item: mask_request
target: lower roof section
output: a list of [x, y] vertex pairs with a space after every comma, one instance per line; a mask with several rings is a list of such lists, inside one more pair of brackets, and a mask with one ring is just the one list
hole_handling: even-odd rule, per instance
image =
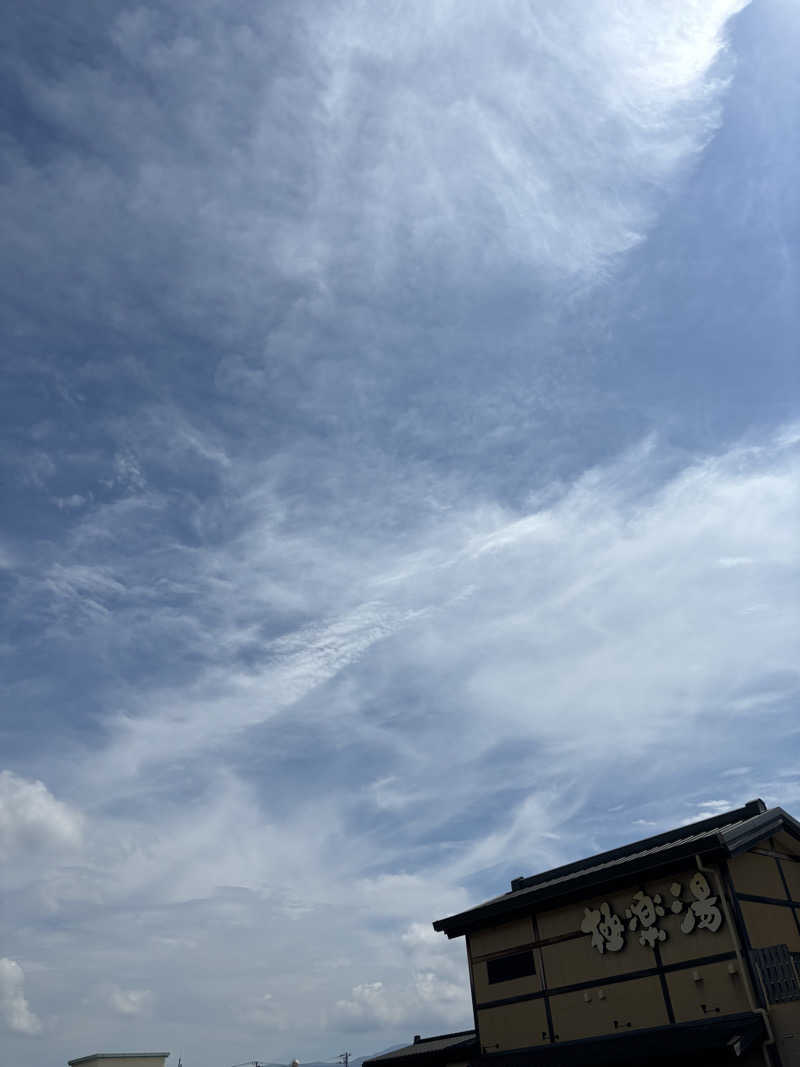
[[466, 1062], [474, 1062], [478, 1054], [477, 1036], [475, 1030], [469, 1030], [425, 1038], [415, 1037], [413, 1044], [383, 1054], [363, 1061], [362, 1067], [412, 1067], [432, 1067], [449, 1063]]
[[[480, 1056], [480, 1067], [582, 1067], [587, 1064], [613, 1066], [674, 1064], [678, 1057], [682, 1065], [733, 1064], [751, 1047], [764, 1041], [767, 1036], [763, 1016], [753, 1011], [716, 1018], [585, 1039], [505, 1053], [497, 1053]], [[473, 1067], [479, 1062], [472, 1059]]]

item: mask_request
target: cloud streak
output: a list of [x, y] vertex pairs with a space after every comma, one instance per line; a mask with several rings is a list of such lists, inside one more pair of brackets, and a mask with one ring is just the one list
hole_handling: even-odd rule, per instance
[[[142, 949], [110, 930], [120, 913], [145, 908], [145, 952], [158, 951], [166, 984], [180, 957], [216, 960], [221, 936], [291, 958], [280, 995], [268, 985], [269, 963], [255, 962], [245, 978], [223, 966], [218, 979], [234, 996], [241, 980], [268, 987], [235, 1009], [254, 1026], [275, 1026], [288, 1040], [311, 1003], [321, 1004], [320, 1027], [343, 1033], [399, 1032], [416, 1018], [429, 1028], [468, 1025], [460, 954], [423, 936], [417, 924], [498, 889], [509, 875], [548, 866], [610, 842], [596, 798], [624, 806], [614, 838], [659, 823], [664, 806], [683, 794], [672, 821], [723, 802], [698, 790], [696, 782], [724, 780], [726, 805], [753, 791], [753, 775], [738, 785], [728, 770], [741, 755], [734, 724], [743, 707], [764, 722], [769, 752], [751, 744], [747, 756], [766, 769], [776, 736], [791, 744], [798, 677], [793, 645], [798, 626], [791, 517], [797, 512], [798, 456], [795, 434], [788, 432], [677, 468], [654, 489], [651, 471], [664, 470], [664, 450], [654, 442], [589, 473], [524, 519], [494, 509], [448, 517], [427, 543], [404, 557], [379, 552], [370, 561], [351, 559], [349, 596], [368, 605], [324, 626], [315, 641], [277, 639], [271, 655], [245, 671], [236, 665], [240, 630], [216, 630], [231, 662], [227, 676], [218, 661], [199, 676], [181, 717], [158, 690], [139, 694], [145, 713], [111, 729], [101, 757], [79, 762], [63, 785], [74, 797], [90, 781], [98, 784], [82, 866], [28, 877], [27, 898], [74, 924], [92, 920], [128, 961], [130, 989], [147, 989]], [[343, 997], [329, 961], [344, 958], [355, 967], [359, 978]], [[209, 614], [227, 619], [231, 583], [220, 581]], [[375, 590], [381, 589], [380, 616], [406, 619], [401, 628], [375, 628]], [[102, 976], [102, 962], [83, 957], [80, 965]], [[117, 1013], [134, 1003], [120, 985]], [[729, 558], [748, 558], [747, 567], [719, 566]], [[331, 909], [339, 916], [334, 932], [326, 925]], [[294, 770], [300, 750], [306, 763], [301, 776]], [[225, 574], [219, 553], [213, 554], [214, 571]], [[133, 625], [123, 612], [114, 625]]]
[[4, 77], [12, 104], [0, 189], [6, 227], [0, 290], [9, 352], [2, 458], [10, 504], [0, 549], [0, 651], [6, 682], [0, 800], [6, 1024], [16, 1062], [127, 1044], [178, 1049], [196, 1067], [247, 1060], [313, 1059], [360, 1040], [364, 1054], [408, 1039], [410, 1032], [470, 1026], [463, 952], [424, 924], [502, 890], [508, 880], [759, 794], [789, 807], [800, 791], [796, 753], [798, 394], [784, 359], [797, 251], [789, 197], [797, 170], [781, 108], [792, 112], [791, 34], [779, 3], [706, 2], [562, 3], [555, 15], [521, 2], [408, 4], [394, 12], [359, 3], [242, 5], [204, 0], [190, 9], [106, 3], [91, 26], [69, 2], [58, 19], [20, 18]]

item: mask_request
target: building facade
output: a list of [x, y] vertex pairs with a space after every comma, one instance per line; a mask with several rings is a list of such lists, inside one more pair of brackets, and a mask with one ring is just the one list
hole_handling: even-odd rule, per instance
[[416, 1040], [412, 1046], [368, 1062], [364, 1067], [421, 1067], [455, 1065], [521, 1067], [591, 1064], [732, 1064], [800, 1067], [800, 824], [782, 810], [756, 800], [738, 809], [512, 883], [510, 891], [471, 910], [434, 922], [434, 929], [466, 941], [475, 1031]]

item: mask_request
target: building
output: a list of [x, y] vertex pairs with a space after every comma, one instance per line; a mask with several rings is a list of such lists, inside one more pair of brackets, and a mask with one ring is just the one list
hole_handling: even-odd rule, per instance
[[747, 1067], [800, 1067], [800, 824], [780, 808], [769, 809], [757, 799], [737, 809], [530, 877], [514, 878], [509, 892], [432, 925], [450, 938], [465, 937], [475, 1030], [423, 1039], [417, 1036], [410, 1046], [365, 1062], [364, 1067], [562, 1067], [586, 1064], [741, 1064]]
[[160, 1052], [158, 1053], [95, 1053], [67, 1061], [70, 1067], [165, 1067], [166, 1060], [169, 1056], [170, 1052]]

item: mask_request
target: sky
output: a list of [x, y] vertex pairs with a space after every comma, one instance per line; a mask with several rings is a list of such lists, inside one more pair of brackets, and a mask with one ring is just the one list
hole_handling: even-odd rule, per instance
[[4, 370], [0, 402], [0, 1045], [16, 1067], [58, 1063], [99, 1050], [169, 1050], [188, 1067], [360, 1055], [472, 1025], [463, 944], [433, 933], [431, 922], [507, 890], [508, 881], [759, 797], [800, 814], [800, 360], [800, 132], [800, 19], [794, 0], [380, 0], [27, 1], [0, 18], [0, 316]]

